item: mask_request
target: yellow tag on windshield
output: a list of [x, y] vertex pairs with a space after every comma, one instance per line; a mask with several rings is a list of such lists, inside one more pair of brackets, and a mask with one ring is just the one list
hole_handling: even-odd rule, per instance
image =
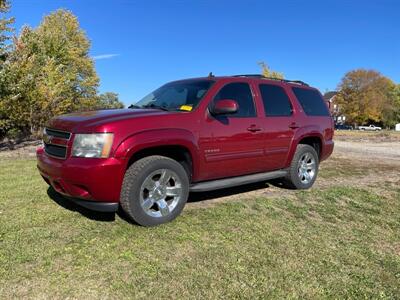
[[180, 105], [180, 110], [189, 111], [191, 111], [193, 107], [190, 105], [182, 105], [181, 107]]

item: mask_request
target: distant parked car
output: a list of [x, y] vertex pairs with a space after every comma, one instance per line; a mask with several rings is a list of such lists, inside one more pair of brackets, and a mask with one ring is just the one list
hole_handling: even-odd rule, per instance
[[358, 129], [360, 130], [375, 131], [379, 131], [383, 129], [380, 127], [378, 127], [374, 125], [370, 125], [368, 126], [359, 126]]
[[353, 127], [351, 125], [341, 124], [336, 124], [335, 127], [336, 130], [353, 130]]

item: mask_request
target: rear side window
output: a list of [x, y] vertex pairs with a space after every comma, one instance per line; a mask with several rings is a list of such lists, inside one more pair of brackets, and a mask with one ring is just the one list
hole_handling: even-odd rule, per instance
[[275, 85], [263, 84], [259, 86], [264, 106], [265, 114], [267, 116], [290, 116], [292, 113], [292, 107], [289, 99], [286, 93], [282, 87]]
[[214, 101], [218, 100], [227, 99], [235, 100], [238, 104], [239, 108], [237, 113], [230, 115], [229, 117], [256, 117], [256, 112], [252, 95], [249, 85], [246, 83], [231, 83], [224, 86], [218, 93], [215, 97]]
[[293, 87], [293, 91], [301, 105], [304, 111], [307, 115], [314, 116], [328, 116], [330, 115], [327, 107], [322, 97], [318, 91], [312, 89], [308, 89]]

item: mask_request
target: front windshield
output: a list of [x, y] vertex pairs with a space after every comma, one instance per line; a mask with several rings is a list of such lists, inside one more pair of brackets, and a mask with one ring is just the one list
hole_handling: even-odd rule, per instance
[[211, 80], [195, 80], [191, 81], [175, 82], [167, 84], [154, 91], [132, 106], [134, 108], [157, 108], [167, 110], [190, 111], [196, 107], [213, 83]]

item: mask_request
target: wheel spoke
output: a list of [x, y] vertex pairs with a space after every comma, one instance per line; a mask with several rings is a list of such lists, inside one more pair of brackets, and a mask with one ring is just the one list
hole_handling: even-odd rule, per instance
[[307, 170], [313, 170], [315, 167], [315, 163], [312, 159], [310, 163], [307, 163]]
[[159, 178], [160, 185], [166, 185], [169, 181], [171, 179], [172, 175], [170, 171], [166, 169], [163, 169], [161, 175], [160, 180]]
[[305, 179], [308, 183], [311, 179], [311, 175], [307, 172], [304, 173]]
[[142, 204], [143, 209], [148, 210], [154, 205], [154, 200], [151, 198], [147, 198]]
[[156, 185], [154, 180], [151, 178], [147, 178], [143, 186], [145, 186], [143, 187], [149, 191], [153, 191], [154, 190]]
[[170, 187], [166, 187], [166, 195], [169, 196], [179, 196], [181, 193], [182, 188], [179, 186], [174, 186]]
[[298, 171], [299, 178], [300, 177], [304, 174], [303, 173], [302, 168], [299, 168]]
[[162, 216], [167, 216], [169, 213], [170, 212], [169, 209], [167, 202], [163, 199], [162, 199], [158, 201], [157, 200], [157, 204], [160, 212]]

